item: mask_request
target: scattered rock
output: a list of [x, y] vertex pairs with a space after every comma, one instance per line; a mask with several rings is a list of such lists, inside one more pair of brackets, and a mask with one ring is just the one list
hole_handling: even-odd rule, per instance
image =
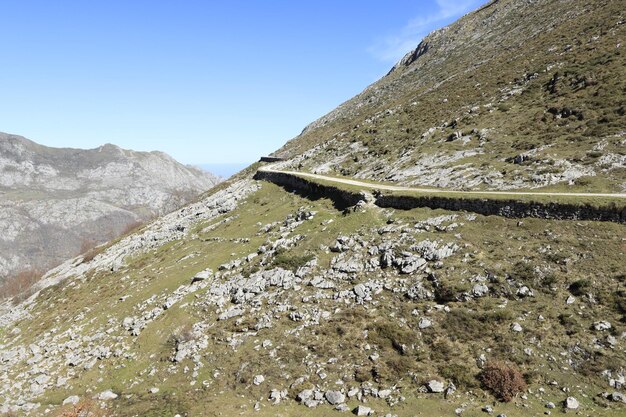
[[326, 391], [325, 395], [324, 395], [327, 401], [332, 405], [336, 405], [345, 402], [345, 396], [342, 392], [338, 391]]
[[445, 388], [445, 386], [443, 382], [436, 380], [432, 380], [427, 383], [427, 387], [430, 393], [440, 393], [444, 392]]
[[97, 399], [105, 401], [108, 400], [113, 400], [117, 398], [119, 396], [110, 390], [106, 390], [98, 394]]
[[570, 409], [574, 410], [578, 409], [580, 405], [578, 400], [576, 398], [572, 397], [567, 397], [565, 401], [564, 400], [564, 405], [566, 409]]
[[610, 330], [612, 327], [611, 323], [607, 321], [598, 321], [593, 324], [593, 328], [598, 331], [603, 331]]
[[423, 317], [419, 319], [418, 327], [421, 329], [425, 329], [431, 327], [433, 323], [432, 322], [430, 319]]
[[489, 289], [487, 285], [483, 284], [475, 284], [472, 290], [472, 295], [475, 297], [483, 297], [485, 296], [489, 293]]
[[74, 395], [67, 397], [62, 403], [62, 405], [66, 405], [70, 404], [73, 405], [77, 404], [80, 400], [80, 397], [76, 395]]
[[358, 405], [353, 411], [354, 414], [358, 416], [369, 416], [373, 414], [373, 410], [369, 407], [364, 406], [362, 405]]

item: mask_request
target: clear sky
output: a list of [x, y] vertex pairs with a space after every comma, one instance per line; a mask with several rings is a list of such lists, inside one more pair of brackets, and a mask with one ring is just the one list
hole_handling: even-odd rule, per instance
[[136, 150], [162, 150], [186, 164], [251, 162], [279, 147], [298, 134], [304, 126], [359, 92], [386, 73], [395, 62], [418, 44], [422, 36], [486, 2], [482, 0], [331, 0], [244, 0], [113, 0], [65, 1], [0, 0], [2, 20], [0, 36], [0, 131], [21, 135], [47, 146], [93, 148], [108, 142]]

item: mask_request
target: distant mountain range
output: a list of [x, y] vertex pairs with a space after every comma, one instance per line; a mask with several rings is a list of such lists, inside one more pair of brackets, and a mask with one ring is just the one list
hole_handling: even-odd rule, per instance
[[5, 231], [0, 236], [0, 278], [26, 270], [44, 270], [92, 246], [112, 239], [131, 226], [168, 212], [188, 202], [220, 181], [219, 177], [196, 168], [182, 165], [162, 152], [134, 152], [109, 144], [90, 150], [52, 148], [40, 145], [21, 136], [0, 133], [0, 229]]

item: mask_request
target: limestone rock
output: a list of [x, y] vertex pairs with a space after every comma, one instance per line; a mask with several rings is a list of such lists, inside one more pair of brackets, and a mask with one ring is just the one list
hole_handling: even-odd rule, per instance
[[111, 390], [107, 390], [102, 392], [97, 395], [97, 399], [105, 401], [109, 400], [113, 400], [119, 397], [118, 396], [118, 395], [112, 391]]
[[443, 382], [436, 380], [431, 380], [427, 383], [427, 387], [430, 393], [440, 393], [444, 392], [445, 388], [445, 386]]
[[567, 397], [565, 401], [564, 400], [564, 405], [566, 409], [570, 409], [574, 410], [578, 409], [580, 405], [578, 400], [574, 397]]

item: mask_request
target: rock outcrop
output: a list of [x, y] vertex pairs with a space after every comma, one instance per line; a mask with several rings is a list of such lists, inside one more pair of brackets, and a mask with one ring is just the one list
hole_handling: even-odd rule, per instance
[[220, 178], [195, 168], [182, 165], [162, 152], [138, 152], [127, 150], [108, 144], [92, 150], [50, 148], [37, 144], [23, 137], [0, 133], [0, 229], [4, 231], [0, 237], [0, 279], [27, 270], [38, 270], [42, 272], [66, 259], [117, 236], [134, 225], [168, 212], [190, 201], [219, 182]]

